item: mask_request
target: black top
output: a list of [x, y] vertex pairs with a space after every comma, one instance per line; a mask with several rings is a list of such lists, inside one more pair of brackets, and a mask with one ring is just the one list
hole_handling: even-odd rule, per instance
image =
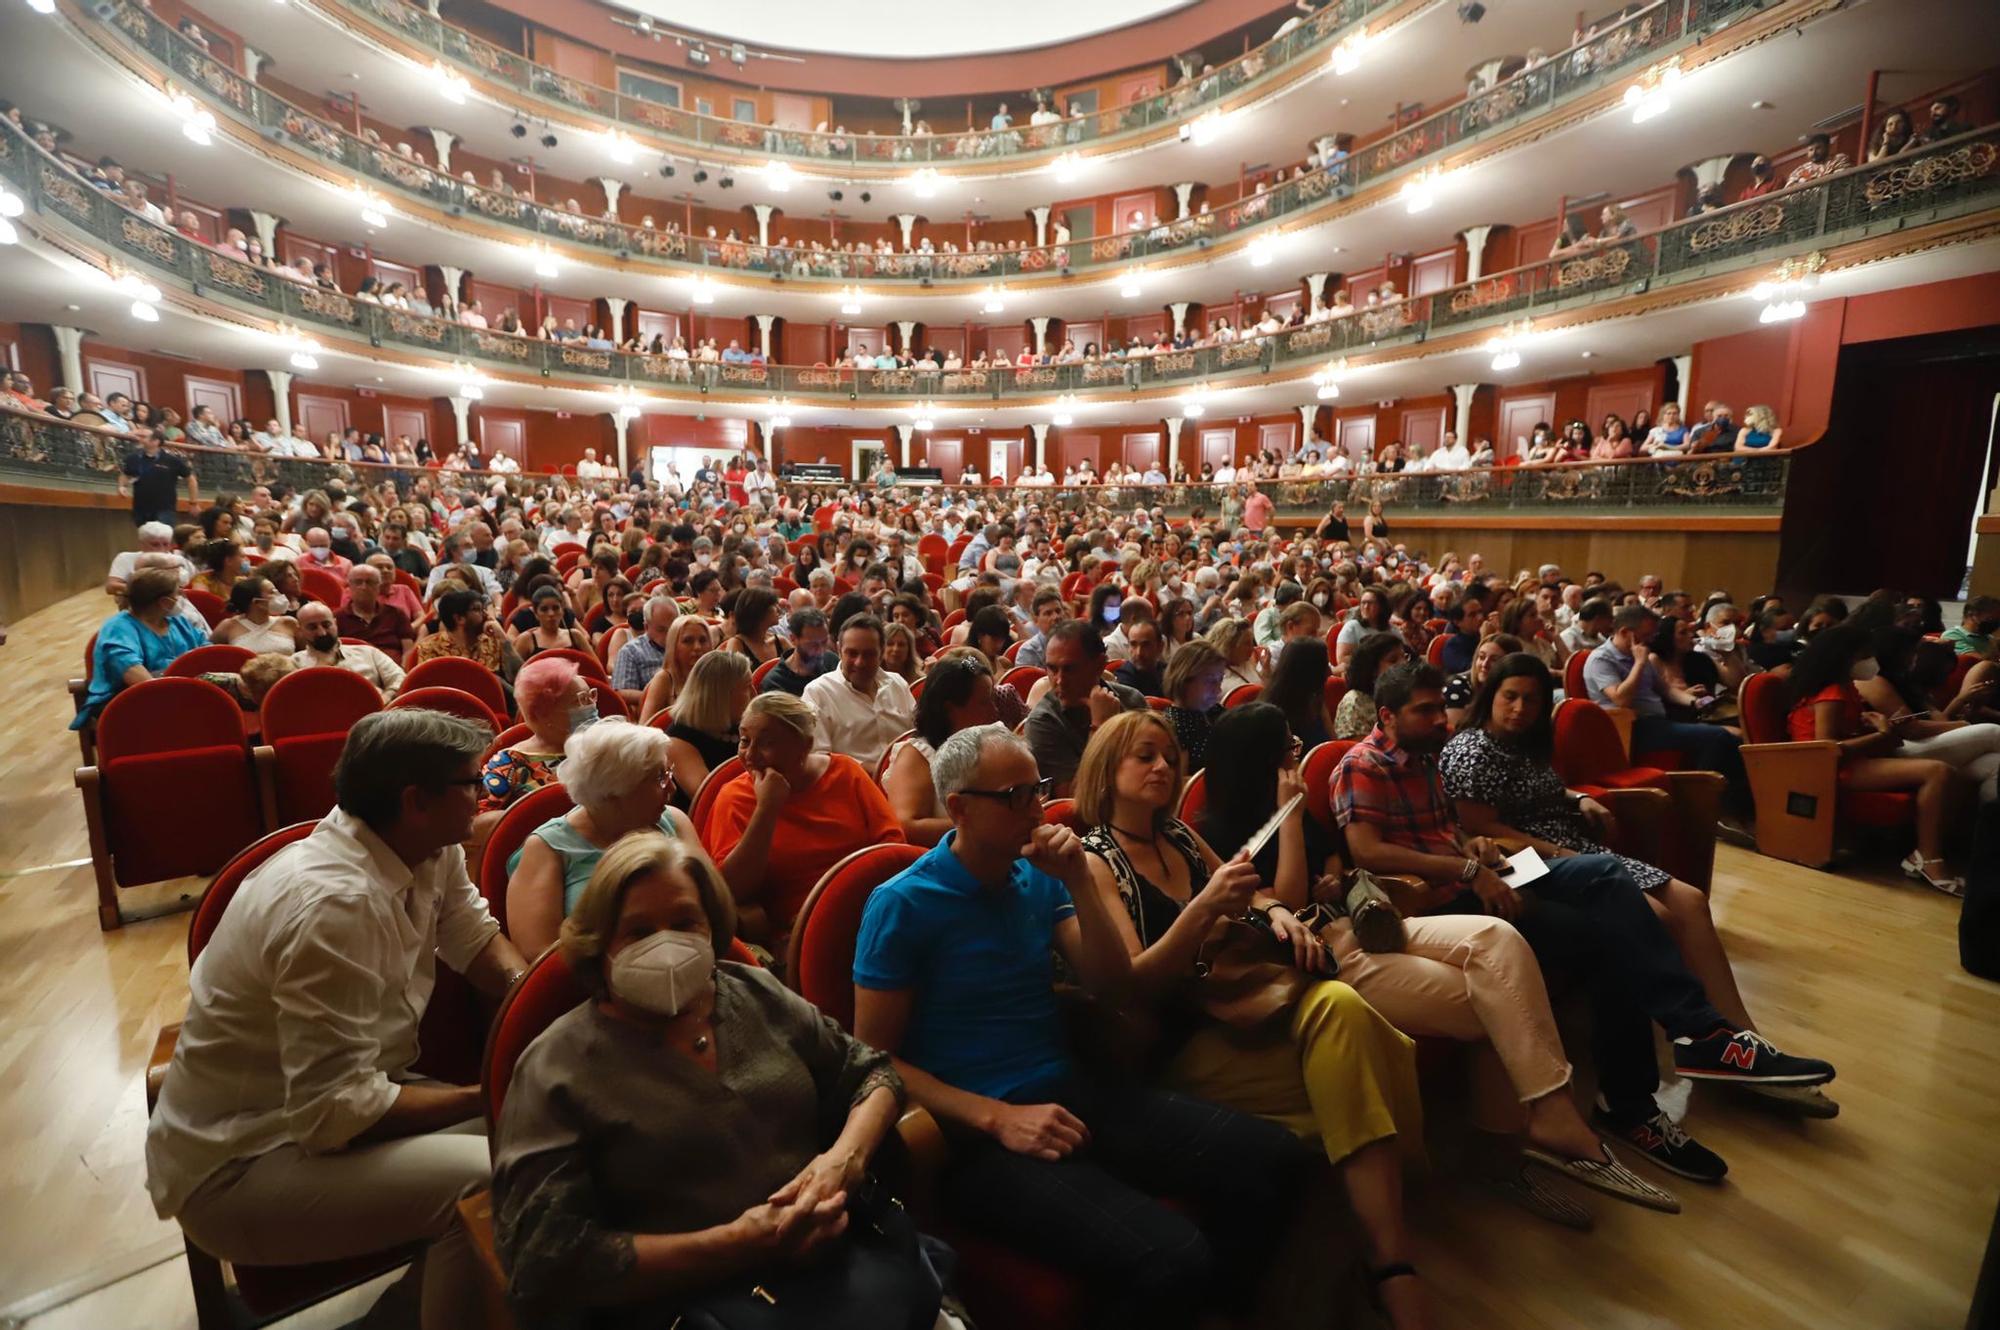
[[1114, 672], [1115, 680], [1149, 697], [1164, 697], [1163, 671], [1158, 665], [1149, 670], [1140, 667], [1128, 659], [1120, 663]]
[[817, 675], [802, 675], [790, 665], [790, 653], [785, 653], [765, 676], [759, 689], [760, 692], [782, 691], [797, 696], [802, 696], [804, 687]]
[[667, 737], [681, 739], [695, 748], [711, 771], [738, 753], [738, 743], [734, 737], [719, 737], [676, 721], [666, 729]]
[[1350, 524], [1346, 518], [1329, 515], [1323, 518], [1316, 531], [1317, 538], [1322, 541], [1343, 542], [1351, 543]]
[[1173, 726], [1176, 739], [1183, 753], [1187, 773], [1191, 775], [1205, 767], [1205, 751], [1214, 716], [1220, 713], [1220, 707], [1205, 713], [1174, 706], [1168, 708], [1165, 714]]
[[125, 458], [122, 469], [125, 475], [133, 479], [132, 490], [133, 511], [150, 519], [157, 513], [175, 508], [178, 485], [192, 474], [191, 466], [185, 459], [164, 450], [149, 458], [143, 451], [130, 454]]

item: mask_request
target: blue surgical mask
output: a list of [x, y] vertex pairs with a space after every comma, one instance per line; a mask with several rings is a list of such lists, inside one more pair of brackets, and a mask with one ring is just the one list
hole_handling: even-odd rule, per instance
[[569, 733], [572, 738], [601, 720], [601, 715], [593, 703], [584, 703], [569, 709]]
[[1120, 604], [1116, 602], [1110, 602], [1104, 605], [1102, 613], [1106, 622], [1115, 623], [1119, 621], [1121, 610]]

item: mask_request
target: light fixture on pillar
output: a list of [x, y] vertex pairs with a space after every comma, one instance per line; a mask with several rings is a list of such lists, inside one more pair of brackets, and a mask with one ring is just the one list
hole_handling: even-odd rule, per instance
[[18, 242], [18, 232], [13, 223], [12, 219], [20, 217], [25, 211], [25, 204], [21, 197], [4, 187], [0, 187], [0, 245], [10, 245]]
[[792, 167], [787, 162], [772, 160], [764, 166], [763, 173], [766, 186], [773, 192], [780, 193], [789, 192], [796, 177]]
[[1441, 166], [1433, 165], [1418, 170], [1404, 182], [1400, 194], [1408, 213], [1413, 214], [1422, 212], [1435, 205], [1438, 188], [1444, 177], [1444, 171]]
[[842, 288], [838, 293], [840, 313], [844, 316], [859, 316], [863, 311], [863, 292], [859, 287], [851, 284]]
[[432, 72], [439, 95], [455, 105], [465, 105], [470, 91], [470, 85], [464, 75], [444, 65], [443, 61], [433, 61]]
[[1801, 258], [1788, 259], [1774, 272], [1771, 278], [1756, 285], [1750, 293], [1751, 298], [1763, 302], [1759, 322], [1767, 324], [1801, 318], [1805, 311], [1805, 298], [1817, 285], [1819, 272], [1826, 262], [1823, 253], [1815, 251]]
[[705, 276], [699, 276], [692, 280], [690, 287], [690, 302], [696, 305], [712, 305], [715, 298], [715, 284]]
[[198, 146], [210, 146], [217, 125], [214, 115], [205, 108], [198, 105], [187, 93], [171, 89], [168, 95], [173, 110], [180, 120], [182, 132], [187, 139]]
[[479, 401], [483, 399], [483, 390], [484, 376], [475, 366], [465, 361], [453, 362], [449, 372], [458, 384], [456, 395], [471, 401]]
[[613, 414], [619, 420], [628, 422], [639, 417], [642, 413], [642, 399], [628, 386], [621, 386], [612, 395], [615, 404]]
[[1067, 427], [1073, 423], [1077, 399], [1072, 394], [1064, 394], [1055, 401], [1050, 423], [1057, 427]]
[[1004, 289], [998, 285], [988, 286], [982, 295], [982, 312], [986, 314], [999, 314], [1004, 312], [1006, 306]]
[[1068, 150], [1058, 155], [1050, 164], [1050, 171], [1054, 179], [1061, 184], [1073, 184], [1082, 172], [1083, 158], [1075, 150]]
[[1143, 295], [1144, 285], [1144, 276], [1143, 269], [1134, 269], [1124, 274], [1120, 281], [1119, 292], [1120, 297], [1126, 299], [1137, 299]]
[[1312, 375], [1312, 382], [1316, 385], [1316, 399], [1323, 401], [1339, 399], [1340, 391], [1339, 385], [1347, 370], [1347, 360], [1343, 357], [1330, 363]]
[[133, 298], [130, 313], [132, 317], [143, 322], [157, 322], [159, 318], [157, 306], [162, 299], [162, 293], [156, 285], [135, 274], [127, 273], [115, 279], [115, 285], [120, 292]]
[[1359, 67], [1370, 38], [1365, 32], [1355, 32], [1336, 45], [1329, 56], [1329, 67], [1334, 74], [1343, 76], [1355, 72]]
[[1671, 93], [1682, 77], [1678, 56], [1649, 68], [1624, 92], [1623, 103], [1631, 109], [1632, 124], [1642, 124], [1671, 110]]
[[553, 279], [559, 277], [559, 267], [557, 257], [554, 252], [546, 242], [537, 242], [531, 249], [534, 273], [538, 278]]
[[629, 164], [636, 160], [637, 146], [629, 136], [616, 129], [604, 131], [602, 138], [605, 153], [615, 162], [622, 164]]
[[942, 177], [934, 168], [926, 166], [915, 171], [905, 179], [918, 198], [931, 198], [937, 193]]
[[1522, 318], [1505, 324], [1486, 344], [1486, 349], [1492, 352], [1491, 369], [1498, 373], [1517, 368], [1521, 362], [1520, 348], [1534, 332], [1531, 319]]

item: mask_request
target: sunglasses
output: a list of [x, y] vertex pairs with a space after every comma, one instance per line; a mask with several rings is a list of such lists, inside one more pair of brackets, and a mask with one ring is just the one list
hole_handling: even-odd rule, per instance
[[998, 790], [963, 789], [957, 792], [968, 796], [1005, 801], [1014, 812], [1023, 813], [1030, 811], [1052, 797], [1055, 783], [1052, 778], [1043, 778], [1033, 782], [1025, 783]]

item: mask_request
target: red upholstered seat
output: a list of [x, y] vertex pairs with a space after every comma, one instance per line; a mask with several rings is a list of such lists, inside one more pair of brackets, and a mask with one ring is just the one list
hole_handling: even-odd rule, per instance
[[1616, 726], [1602, 708], [1588, 701], [1573, 696], [1562, 703], [1555, 712], [1553, 765], [1566, 784], [1573, 788], [1667, 788], [1664, 768], [1627, 762]]
[[1244, 684], [1232, 689], [1223, 702], [1225, 709], [1238, 707], [1257, 700], [1261, 696], [1262, 686], [1255, 684]]
[[509, 877], [507, 862], [521, 848], [535, 829], [551, 819], [563, 815], [574, 807], [574, 801], [560, 783], [543, 786], [514, 801], [502, 814], [485, 843], [477, 869], [476, 885], [504, 930], [507, 926], [506, 893]]
[[1898, 791], [1854, 791], [1847, 786], [1837, 747], [1830, 741], [1792, 741], [1787, 722], [1792, 697], [1788, 680], [1765, 672], [1746, 679], [1740, 693], [1740, 714], [1746, 740], [1741, 751], [1757, 803], [1756, 833], [1762, 853], [1819, 867], [1831, 859], [1837, 829], [1846, 825], [1888, 830], [1910, 825], [1915, 819], [1915, 795]]
[[755, 667], [752, 673], [752, 679], [753, 687], [761, 690], [765, 678], [775, 669], [782, 657], [778, 656]]
[[610, 676], [602, 661], [594, 655], [574, 648], [562, 647], [545, 649], [536, 653], [534, 659], [560, 659], [569, 660], [576, 664], [581, 673], [598, 685], [610, 685]]
[[1433, 666], [1441, 666], [1444, 645], [1448, 639], [1448, 635], [1441, 634], [1431, 640], [1426, 649], [1426, 661]]
[[203, 673], [237, 672], [255, 654], [243, 647], [227, 644], [209, 644], [185, 652], [170, 663], [163, 673], [165, 677], [193, 678]]
[[406, 676], [403, 685], [404, 689], [438, 686], [458, 688], [480, 699], [497, 715], [504, 718], [511, 714], [506, 695], [498, 676], [479, 662], [462, 657], [438, 657], [416, 665]]
[[1897, 791], [1859, 791], [1848, 789], [1843, 780], [1838, 791], [1838, 812], [1844, 822], [1873, 829], [1891, 829], [1908, 825], [1914, 821], [1916, 806], [1914, 794]]
[[910, 866], [926, 852], [924, 848], [899, 843], [865, 847], [846, 856], [826, 872], [802, 905], [791, 934], [786, 973], [791, 987], [844, 1029], [852, 1030], [854, 1013], [852, 970], [855, 943], [867, 897], [876, 887]]
[[513, 746], [531, 735], [533, 730], [525, 723], [510, 726], [499, 732], [482, 755], [481, 762], [482, 766], [502, 749]]
[[1205, 812], [1206, 798], [1206, 769], [1195, 773], [1184, 785], [1178, 801], [1175, 815], [1177, 819], [1191, 826], [1198, 826]]
[[914, 728], [901, 733], [893, 739], [879, 760], [873, 773], [873, 777], [877, 785], [882, 784], [899, 745], [910, 739], [915, 738], [918, 733]]
[[1046, 668], [1016, 665], [1005, 673], [1000, 682], [1004, 684], [1013, 685], [1024, 699], [1033, 685], [1047, 674]]
[[340, 576], [327, 569], [321, 568], [301, 560], [297, 565], [300, 573], [303, 591], [307, 599], [318, 601], [328, 607], [337, 609], [346, 597], [346, 584]]
[[1739, 694], [1739, 713], [1746, 744], [1769, 744], [1788, 742], [1790, 737], [1788, 725], [1789, 689], [1787, 680], [1767, 672], [1754, 675], [1745, 680]]
[[1330, 718], [1336, 713], [1351, 685], [1342, 677], [1330, 675], [1326, 681], [1323, 690], [1324, 705]]
[[101, 926], [109, 930], [122, 924], [116, 888], [213, 873], [265, 830], [241, 709], [228, 692], [199, 679], [162, 677], [129, 687], [112, 696], [99, 715], [95, 765], [79, 769], [75, 778], [84, 801], [98, 891]]
[[1351, 740], [1332, 740], [1314, 746], [1303, 758], [1301, 775], [1305, 790], [1305, 811], [1316, 821], [1330, 829], [1335, 825], [1330, 805], [1330, 787], [1333, 776], [1341, 761], [1357, 741]]
[[1150, 708], [1156, 711], [1164, 711], [1169, 709], [1174, 705], [1170, 699], [1148, 696], [1146, 700]]
[[1584, 669], [1589, 653], [1585, 651], [1576, 651], [1565, 661], [1563, 673], [1563, 688], [1567, 698], [1587, 698], [1587, 691], [1584, 681]]
[[498, 717], [478, 698], [460, 689], [434, 686], [402, 691], [389, 705], [388, 709], [426, 709], [448, 713], [478, 723], [496, 734], [505, 728]]
[[1087, 830], [1078, 815], [1075, 800], [1068, 798], [1060, 798], [1047, 801], [1044, 807], [1043, 820], [1046, 825], [1063, 825], [1080, 835]]
[[716, 767], [712, 768], [700, 787], [689, 800], [689, 818], [697, 834], [706, 845], [709, 839], [706, 824], [714, 803], [723, 787], [745, 769], [740, 756], [732, 756]]
[[322, 817], [334, 806], [333, 767], [345, 743], [347, 733], [363, 717], [381, 709], [381, 698], [374, 686], [352, 672], [332, 667], [311, 667], [282, 677], [268, 692], [260, 710], [260, 727], [263, 746], [258, 750], [264, 775], [269, 783], [279, 825]]
[[187, 587], [182, 592], [213, 629], [230, 616], [226, 603], [219, 597], [197, 587]]

